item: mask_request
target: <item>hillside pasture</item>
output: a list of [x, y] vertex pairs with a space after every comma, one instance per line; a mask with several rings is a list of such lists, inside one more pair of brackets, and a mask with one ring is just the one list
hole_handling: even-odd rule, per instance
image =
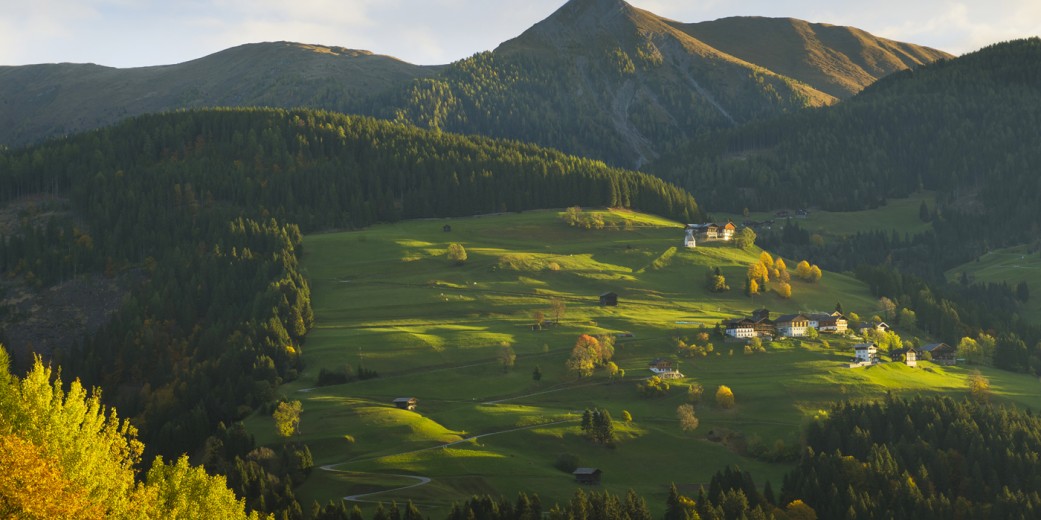
[[[670, 482], [691, 494], [726, 465], [738, 465], [778, 488], [791, 460], [773, 456], [798, 445], [801, 427], [840, 399], [879, 399], [887, 392], [964, 394], [966, 370], [924, 363], [918, 369], [892, 363], [865, 369], [847, 369], [854, 339], [826, 336], [831, 348], [811, 340], [768, 342], [765, 353], [745, 354], [743, 345], [712, 336], [713, 351], [704, 357], [677, 357], [674, 337], [692, 340], [697, 332], [764, 306], [774, 313], [828, 311], [840, 300], [846, 310], [867, 313], [877, 305], [861, 282], [827, 271], [817, 285], [794, 281], [790, 301], [769, 293], [750, 298], [740, 293], [747, 265], [758, 258], [759, 250], [747, 252], [716, 242], [688, 250], [682, 247], [682, 224], [628, 212], [604, 211], [605, 229], [585, 230], [565, 226], [555, 211], [541, 211], [463, 219], [411, 221], [350, 232], [306, 236], [304, 263], [310, 277], [317, 322], [304, 347], [305, 368], [298, 379], [281, 387], [286, 398], [304, 402], [299, 440], [310, 445], [318, 468], [297, 492], [305, 504], [356, 495], [364, 506], [412, 500], [432, 516], [446, 512], [451, 503], [481, 492], [512, 497], [519, 491], [538, 493], [546, 505], [567, 500], [577, 487], [570, 474], [555, 467], [563, 454], [605, 471], [602, 489], [621, 494], [631, 487], [647, 498], [653, 511], [661, 512]], [[568, 373], [564, 364], [580, 334], [616, 336], [614, 360], [626, 375], [611, 379], [602, 368], [586, 379]], [[647, 364], [656, 357], [672, 357], [684, 375], [663, 398], [642, 398], [636, 385], [650, 375]], [[1031, 406], [1041, 405], [1034, 379], [985, 369], [997, 394]], [[578, 428], [583, 409], [607, 408], [616, 423], [614, 447], [593, 445]], [[701, 426], [691, 433], [680, 430], [675, 409], [687, 401], [686, 386], [697, 381], [706, 391], [696, 410]], [[318, 371], [347, 367], [377, 371], [380, 377], [316, 388]], [[277, 443], [269, 416], [253, 416], [248, 425], [262, 443]], [[719, 266], [733, 290], [716, 295], [705, 288], [705, 273]], [[712, 398], [719, 384], [733, 388], [737, 404], [733, 409], [717, 408]], [[452, 265], [443, 254], [452, 242], [463, 244], [470, 256], [464, 266]], [[395, 409], [391, 401], [398, 397], [418, 397], [416, 412]], [[610, 291], [619, 294], [618, 307], [600, 307], [598, 295]], [[504, 367], [500, 355], [506, 345], [517, 355], [514, 366]], [[621, 422], [623, 410], [632, 413], [633, 423]], [[541, 328], [536, 325], [535, 312], [545, 315]], [[668, 261], [652, 265], [674, 247]], [[532, 379], [537, 366], [543, 377]]]
[[1025, 282], [1032, 295], [1023, 305], [1023, 315], [1041, 321], [1041, 257], [1035, 247], [1028, 244], [987, 252], [974, 261], [952, 268], [945, 273], [949, 281], [960, 281], [964, 272], [972, 283], [1004, 283], [1014, 290], [1019, 283]]

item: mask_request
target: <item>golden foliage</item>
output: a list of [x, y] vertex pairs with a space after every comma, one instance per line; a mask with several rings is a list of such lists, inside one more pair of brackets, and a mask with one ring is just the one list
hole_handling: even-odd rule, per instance
[[104, 518], [103, 508], [98, 504], [91, 503], [84, 487], [75, 484], [63, 475], [57, 460], [43, 455], [36, 445], [16, 435], [0, 435], [0, 485], [0, 517], [8, 518], [73, 519], [96, 519]]
[[735, 397], [731, 389], [725, 385], [720, 385], [717, 389], [715, 397], [717, 405], [725, 409], [732, 408], [736, 403]]

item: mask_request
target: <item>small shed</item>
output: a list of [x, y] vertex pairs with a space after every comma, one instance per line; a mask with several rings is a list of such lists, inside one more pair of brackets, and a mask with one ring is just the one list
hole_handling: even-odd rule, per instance
[[451, 225], [447, 224], [446, 223], [443, 227], [443, 232], [451, 232], [452, 230], [452, 229]]
[[618, 306], [618, 295], [613, 292], [608, 292], [600, 295], [599, 300], [600, 306]]
[[582, 484], [595, 485], [599, 485], [601, 482], [602, 471], [597, 468], [579, 467], [573, 473], [576, 482]]
[[418, 402], [415, 397], [401, 397], [399, 398], [395, 398], [393, 402], [396, 407], [402, 409], [413, 411], [415, 410]]

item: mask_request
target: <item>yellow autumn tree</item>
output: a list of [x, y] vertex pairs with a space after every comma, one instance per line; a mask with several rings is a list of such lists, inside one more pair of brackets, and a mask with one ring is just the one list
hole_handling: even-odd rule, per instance
[[759, 257], [759, 262], [768, 270], [773, 270], [775, 267], [775, 262], [772, 256], [766, 251], [762, 251]]
[[717, 405], [725, 409], [732, 408], [736, 402], [733, 392], [727, 385], [720, 385], [717, 389], [715, 396]]
[[[60, 377], [37, 357], [31, 370], [21, 380], [8, 372], [9, 356], [0, 345], [0, 508], [0, 518], [107, 518], [124, 519], [215, 518], [258, 518], [257, 514], [246, 515], [244, 500], [237, 500], [222, 478], [209, 477], [203, 469], [188, 467], [186, 457], [169, 471], [159, 457], [151, 467], [168, 478], [150, 478], [145, 482], [136, 481], [135, 474], [144, 446], [136, 437], [136, 430], [113, 410], [102, 406], [98, 391], [88, 393], [77, 379], [65, 389]], [[184, 508], [168, 498], [183, 491], [193, 503], [190, 508]]]
[[15, 435], [0, 435], [0, 491], [0, 518], [79, 519], [100, 519], [105, 517], [102, 506], [91, 502], [83, 486], [70, 480], [63, 475], [57, 460], [43, 455], [36, 445]]
[[767, 269], [761, 262], [757, 262], [750, 265], [747, 272], [747, 278], [751, 280], [755, 280], [761, 284], [764, 284], [769, 281], [769, 274]]
[[300, 401], [280, 402], [273, 414], [277, 434], [281, 437], [287, 439], [297, 434], [299, 429], [300, 420], [302, 412], [302, 404]]

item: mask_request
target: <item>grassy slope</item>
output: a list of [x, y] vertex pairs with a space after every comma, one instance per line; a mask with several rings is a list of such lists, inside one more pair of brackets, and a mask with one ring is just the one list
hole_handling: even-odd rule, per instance
[[[823, 238], [846, 236], [861, 232], [883, 231], [887, 233], [896, 232], [902, 236], [906, 233], [912, 235], [927, 231], [932, 225], [919, 219], [920, 202], [925, 201], [930, 208], [935, 208], [935, 195], [930, 192], [921, 192], [907, 198], [889, 200], [886, 205], [875, 209], [845, 212], [811, 211], [807, 217], [791, 219], [798, 225], [811, 233], [821, 234]], [[711, 215], [715, 220], [721, 222], [730, 219], [737, 223], [749, 219], [759, 221], [775, 219], [775, 226], [783, 226], [784, 220], [776, 219], [774, 211], [768, 212], [751, 212], [747, 218], [741, 214], [719, 213]]]
[[805, 83], [821, 91], [841, 99], [848, 98], [880, 78], [896, 71], [946, 58], [952, 58], [950, 54], [925, 47], [880, 38], [855, 28], [808, 22], [789, 18], [732, 17], [716, 20], [690, 24], [677, 24], [678, 28], [698, 39], [722, 51]]
[[[575, 453], [583, 464], [604, 469], [604, 488], [620, 493], [631, 487], [647, 497], [654, 510], [662, 508], [668, 483], [675, 482], [692, 492], [726, 464], [737, 464], [778, 487], [788, 466], [751, 460], [705, 438], [709, 430], [735, 430], [767, 442], [797, 442], [800, 425], [838, 398], [877, 398], [887, 391], [910, 392], [963, 391], [965, 369], [914, 369], [895, 364], [859, 370], [844, 369], [849, 341], [832, 339], [831, 351], [815, 343], [780, 345], [761, 355], [728, 354], [735, 347], [718, 341], [715, 356], [680, 362], [688, 381], [700, 381], [709, 394], [721, 383], [732, 387], [739, 406], [723, 411], [708, 403], [697, 406], [701, 427], [691, 434], [679, 431], [674, 409], [685, 400], [681, 390], [657, 400], [641, 399], [633, 387], [652, 357], [673, 355], [671, 336], [693, 334], [695, 322], [709, 324], [765, 304], [776, 312], [829, 309], [840, 299], [846, 309], [865, 313], [875, 304], [861, 283], [829, 272], [818, 286], [795, 283], [794, 299], [785, 302], [770, 294], [751, 301], [736, 290], [721, 296], [708, 294], [701, 285], [707, 266], [721, 266], [734, 287], [753, 256], [731, 248], [710, 246], [676, 252], [667, 266], [656, 270], [649, 266], [683, 238], [679, 224], [630, 213], [611, 213], [608, 221], [634, 220], [632, 229], [583, 231], [562, 226], [551, 211], [478, 218], [414, 221], [356, 232], [307, 236], [304, 263], [311, 277], [318, 323], [305, 348], [306, 369], [299, 380], [282, 388], [286, 395], [304, 401], [302, 438], [313, 449], [316, 465], [335, 464], [340, 473], [317, 470], [298, 493], [307, 502], [410, 485], [415, 480], [390, 475], [433, 476], [432, 484], [370, 497], [384, 502], [413, 500], [436, 518], [451, 501], [486, 492], [511, 496], [518, 490], [536, 491], [546, 503], [565, 500], [576, 488], [569, 476], [551, 467], [559, 453]], [[563, 364], [578, 334], [629, 331], [635, 336], [618, 344], [615, 360], [627, 373], [627, 381], [610, 384], [602, 374], [580, 381], [566, 375]], [[599, 448], [578, 437], [577, 412], [589, 406], [607, 407], [617, 421], [626, 409], [636, 418], [632, 425], [618, 424], [619, 441], [616, 449]], [[359, 363], [380, 373], [381, 378], [310, 390], [320, 369]], [[1033, 406], [1040, 404], [1033, 379], [988, 371], [997, 392]], [[560, 326], [532, 332], [532, 311], [549, 311], [551, 297], [560, 297], [568, 306]], [[442, 255], [449, 241], [461, 242], [470, 254], [465, 267], [449, 266]], [[511, 343], [518, 356], [515, 368], [504, 374], [496, 360], [502, 341]], [[491, 436], [443, 448], [437, 446], [472, 436], [562, 420], [571, 422]], [[258, 417], [249, 425], [261, 442], [274, 442], [270, 418]], [[403, 395], [420, 398], [418, 414], [395, 410], [389, 401]], [[599, 308], [596, 295], [609, 290], [620, 294], [618, 308]], [[539, 384], [530, 377], [537, 364], [545, 375]], [[440, 230], [446, 221], [453, 225], [450, 234]], [[503, 267], [508, 264], [528, 266], [519, 270]]]
[[1026, 282], [1032, 296], [1022, 307], [1024, 316], [1034, 319], [1041, 319], [1041, 258], [1033, 246], [1022, 245], [1009, 248], [991, 251], [981, 256], [978, 261], [967, 263], [951, 269], [946, 273], [949, 280], [955, 281], [960, 279], [963, 272], [968, 274], [972, 282], [981, 282], [1006, 283], [1014, 289], [1019, 282]]

